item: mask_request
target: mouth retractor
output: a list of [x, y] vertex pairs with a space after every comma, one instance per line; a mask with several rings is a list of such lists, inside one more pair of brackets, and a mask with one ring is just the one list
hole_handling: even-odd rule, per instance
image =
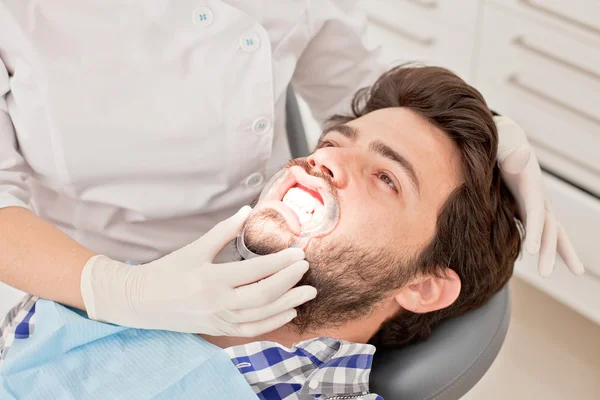
[[[317, 190], [323, 200], [325, 210], [323, 220], [317, 225], [308, 230], [302, 230], [290, 248], [300, 248], [304, 249], [307, 245], [311, 238], [325, 235], [331, 232], [337, 224], [339, 219], [339, 207], [338, 203], [333, 195], [327, 191], [319, 188]], [[280, 171], [267, 183], [260, 196], [257, 204], [254, 209], [248, 217], [249, 220], [253, 214], [260, 211], [261, 201], [265, 201], [272, 198], [277, 188], [287, 180], [292, 178], [292, 174], [287, 168]], [[245, 233], [245, 225], [238, 234], [236, 242], [237, 249], [240, 255], [245, 259], [250, 259], [260, 256], [248, 249], [245, 243], [244, 237]]]

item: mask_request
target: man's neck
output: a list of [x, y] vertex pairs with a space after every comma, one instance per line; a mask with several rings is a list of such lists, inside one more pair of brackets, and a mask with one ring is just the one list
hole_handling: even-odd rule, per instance
[[356, 343], [367, 343], [377, 330], [372, 328], [380, 325], [375, 321], [371, 321], [374, 316], [368, 320], [358, 320], [349, 322], [338, 328], [324, 329], [317, 330], [300, 334], [292, 328], [289, 324], [269, 333], [253, 337], [212, 336], [201, 334], [200, 336], [209, 342], [222, 348], [245, 344], [258, 341], [270, 341], [279, 343], [284, 346], [290, 348], [297, 343], [306, 340], [319, 337], [329, 337]]

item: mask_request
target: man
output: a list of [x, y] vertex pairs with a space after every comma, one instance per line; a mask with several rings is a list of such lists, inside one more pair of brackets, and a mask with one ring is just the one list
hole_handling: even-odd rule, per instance
[[[368, 378], [374, 347], [370, 342], [380, 345], [402, 345], [426, 339], [438, 322], [476, 308], [488, 301], [510, 278], [520, 245], [516, 202], [502, 181], [496, 164], [497, 132], [492, 116], [479, 92], [448, 71], [440, 68], [400, 66], [387, 72], [370, 88], [358, 92], [353, 101], [353, 115], [337, 115], [331, 118], [315, 152], [305, 159], [294, 160], [286, 165], [299, 182], [314, 183], [294, 186], [295, 194], [283, 193], [280, 199], [288, 211], [275, 213], [273, 208], [258, 206], [244, 224], [244, 240], [248, 250], [258, 254], [274, 253], [295, 243], [294, 223], [318, 218], [320, 203], [308, 199], [318, 186], [332, 194], [339, 208], [339, 220], [332, 231], [321, 237], [312, 238], [304, 248], [310, 269], [296, 286], [311, 285], [317, 289], [317, 298], [298, 307], [298, 316], [286, 326], [267, 334], [251, 338], [200, 335], [206, 340], [224, 349], [260, 399], [305, 399], [341, 396], [372, 400], [380, 397], [368, 390]], [[5, 348], [2, 357], [12, 357]]]

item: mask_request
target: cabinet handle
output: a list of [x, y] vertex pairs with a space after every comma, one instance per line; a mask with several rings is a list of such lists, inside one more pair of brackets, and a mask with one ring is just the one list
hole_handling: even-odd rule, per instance
[[430, 1], [424, 0], [405, 0], [407, 1], [423, 8], [431, 9], [435, 9], [439, 6], [438, 2], [435, 0], [428, 0]]
[[590, 31], [596, 34], [600, 35], [600, 29], [594, 26], [560, 13], [550, 8], [538, 4], [532, 0], [519, 0], [522, 4], [536, 11], [549, 16], [570, 24], [582, 29]]
[[600, 274], [599, 274], [594, 271], [590, 270], [590, 268], [585, 268], [585, 275], [586, 275], [596, 280], [600, 281]]
[[370, 21], [380, 26], [385, 29], [393, 32], [409, 40], [425, 47], [432, 47], [435, 43], [435, 39], [432, 37], [423, 37], [401, 28], [396, 25], [389, 22], [383, 19], [376, 15], [369, 13], [367, 17]]
[[533, 53], [555, 63], [566, 67], [572, 70], [585, 75], [599, 81], [600, 83], [600, 74], [586, 68], [577, 65], [567, 60], [556, 55], [550, 53], [526, 42], [523, 36], [519, 36], [513, 39], [513, 44], [518, 47], [531, 53]]
[[547, 102], [564, 109], [568, 111], [592, 122], [600, 126], [600, 118], [578, 109], [560, 100], [554, 98], [542, 92], [535, 88], [523, 83], [516, 74], [512, 74], [507, 78], [507, 82], [511, 85], [529, 94], [539, 98]]

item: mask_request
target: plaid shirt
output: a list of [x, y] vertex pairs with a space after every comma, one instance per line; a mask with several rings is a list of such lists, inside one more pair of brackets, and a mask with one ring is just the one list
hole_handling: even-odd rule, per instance
[[[361, 344], [325, 337], [321, 337], [304, 341], [296, 344], [290, 349], [275, 342], [264, 341], [229, 347], [224, 350], [261, 400], [309, 400], [313, 399], [326, 400], [384, 400], [381, 396], [368, 391], [368, 381], [375, 347], [368, 344]], [[0, 321], [0, 368], [14, 340], [29, 338], [33, 334], [35, 323], [35, 305], [38, 298], [33, 296], [27, 296]]]

